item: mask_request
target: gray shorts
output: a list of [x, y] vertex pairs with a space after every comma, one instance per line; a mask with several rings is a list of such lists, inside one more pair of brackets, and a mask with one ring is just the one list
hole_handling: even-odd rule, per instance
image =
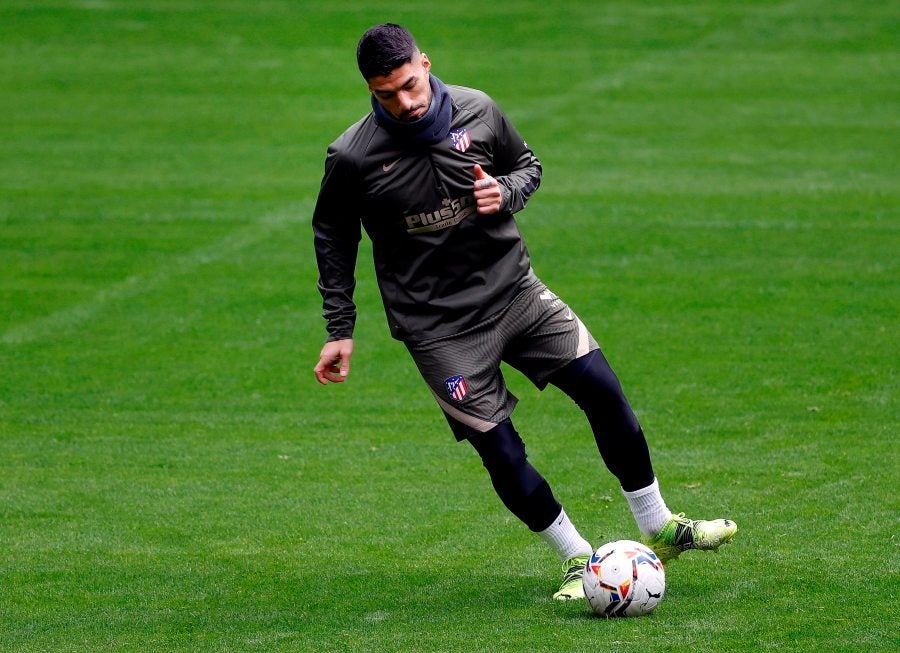
[[519, 294], [507, 308], [483, 323], [458, 334], [418, 343], [406, 343], [419, 370], [445, 415], [457, 439], [461, 440], [491, 429], [510, 416], [518, 399], [507, 388], [500, 367], [501, 360], [522, 372], [541, 390], [546, 386], [550, 375], [572, 361], [599, 347], [578, 316], [540, 281]]

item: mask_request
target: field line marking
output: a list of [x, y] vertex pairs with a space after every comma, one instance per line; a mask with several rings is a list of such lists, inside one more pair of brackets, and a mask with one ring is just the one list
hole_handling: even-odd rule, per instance
[[291, 225], [307, 222], [311, 208], [311, 201], [302, 201], [289, 204], [263, 216], [251, 224], [236, 229], [216, 241], [175, 257], [158, 266], [156, 270], [150, 273], [132, 275], [119, 282], [101, 290], [88, 300], [61, 308], [49, 314], [27, 323], [10, 327], [0, 337], [0, 344], [15, 345], [42, 340], [60, 331], [70, 329], [91, 319], [111, 304], [147, 293], [163, 285], [172, 279], [207, 264], [215, 262], [240, 251], [268, 237], [273, 233]]

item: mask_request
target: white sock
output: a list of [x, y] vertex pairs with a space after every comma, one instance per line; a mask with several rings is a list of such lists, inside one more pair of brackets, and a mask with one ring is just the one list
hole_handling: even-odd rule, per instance
[[622, 490], [640, 530], [645, 537], [653, 537], [657, 535], [672, 515], [661, 495], [658, 482], [655, 477], [653, 482], [650, 486], [631, 492]]
[[582, 537], [569, 519], [564, 510], [561, 510], [560, 514], [546, 530], [537, 533], [542, 539], [555, 549], [561, 561], [565, 561], [573, 557], [581, 555], [591, 555], [593, 549], [590, 544]]

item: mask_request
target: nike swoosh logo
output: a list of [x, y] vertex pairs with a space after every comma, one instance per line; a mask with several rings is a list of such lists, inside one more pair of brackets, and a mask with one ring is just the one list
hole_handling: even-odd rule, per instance
[[384, 164], [383, 163], [382, 168], [384, 172], [389, 172], [402, 158], [402, 157], [388, 164]]

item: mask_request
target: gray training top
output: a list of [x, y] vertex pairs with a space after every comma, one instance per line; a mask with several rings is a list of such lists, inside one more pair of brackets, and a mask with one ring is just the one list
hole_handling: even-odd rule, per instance
[[[381, 125], [373, 112], [350, 127], [328, 149], [325, 172], [312, 221], [328, 340], [351, 338], [357, 313], [353, 300], [355, 266], [362, 225], [372, 242], [375, 269], [391, 332], [398, 340], [417, 342], [455, 334], [478, 324], [505, 308], [519, 292], [536, 281], [528, 253], [512, 214], [522, 209], [541, 181], [541, 164], [496, 104], [482, 91], [447, 85], [453, 105], [450, 133], [444, 140], [430, 145], [397, 138]], [[473, 193], [473, 166], [477, 163], [500, 183], [503, 200], [500, 214], [477, 215]]]

